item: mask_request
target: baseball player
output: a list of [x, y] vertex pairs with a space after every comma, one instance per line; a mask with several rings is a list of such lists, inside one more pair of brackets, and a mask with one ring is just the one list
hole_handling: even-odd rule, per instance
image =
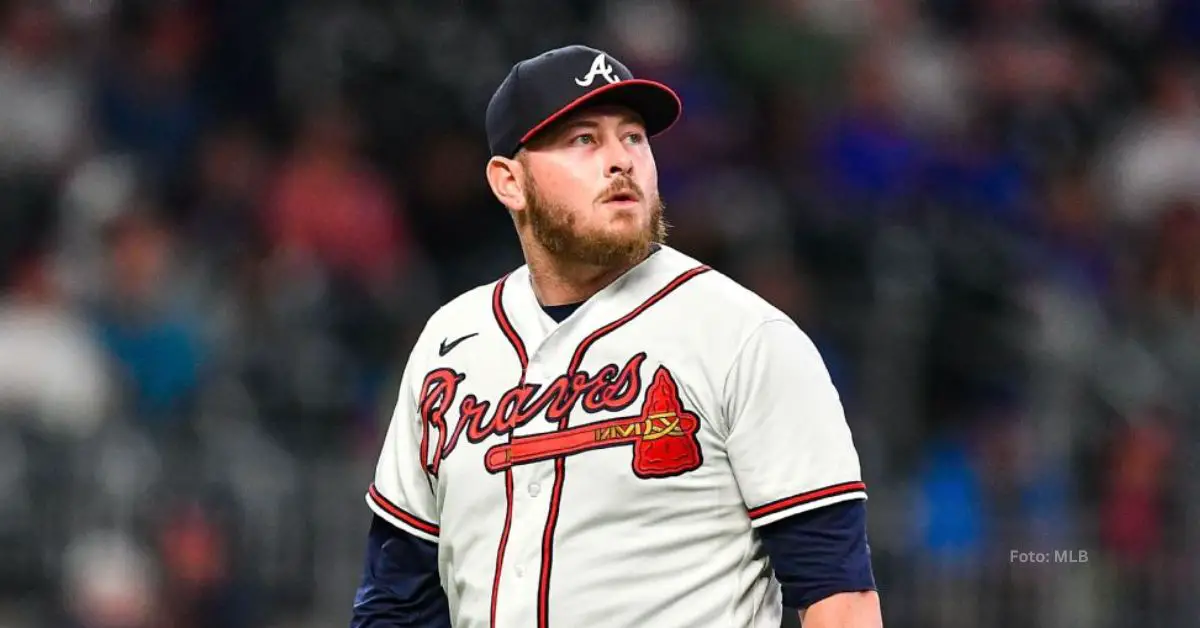
[[785, 608], [798, 609], [806, 627], [873, 628], [882, 624], [865, 531], [864, 490], [859, 461], [837, 392], [813, 343], [785, 314], [719, 272], [664, 244], [665, 226], [649, 138], [668, 129], [682, 113], [679, 97], [662, 83], [637, 78], [608, 53], [570, 45], [515, 64], [490, 101], [485, 120], [491, 156], [485, 172], [492, 191], [513, 217], [526, 263], [498, 280], [460, 295], [430, 317], [409, 358], [367, 501], [374, 514], [363, 578], [354, 601], [353, 627], [452, 626], [459, 628], [778, 628]]

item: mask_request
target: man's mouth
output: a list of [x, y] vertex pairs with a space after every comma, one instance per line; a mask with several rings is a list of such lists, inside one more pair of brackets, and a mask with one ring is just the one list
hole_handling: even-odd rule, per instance
[[620, 192], [611, 194], [606, 197], [603, 202], [608, 203], [634, 203], [639, 200], [638, 196], [635, 192]]

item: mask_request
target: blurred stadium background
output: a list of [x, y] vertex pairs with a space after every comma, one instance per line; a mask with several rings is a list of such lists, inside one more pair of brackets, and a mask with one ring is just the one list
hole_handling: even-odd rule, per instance
[[[346, 625], [369, 516], [363, 500], [402, 361], [424, 318], [446, 299], [521, 263], [510, 221], [485, 188], [483, 114], [489, 94], [515, 60], [553, 46], [579, 41], [609, 49], [636, 71], [677, 85], [685, 101], [685, 120], [655, 144], [674, 245], [740, 280], [795, 317], [821, 347], [844, 396], [870, 488], [871, 541], [889, 627], [1179, 627], [1200, 625], [1200, 475], [1196, 466], [1200, 422], [1200, 3], [1187, 0], [609, 0], [192, 0], [4, 0], [0, 30], [0, 626], [19, 628], [302, 628]], [[1013, 552], [1050, 552], [1047, 563], [1022, 562]]]

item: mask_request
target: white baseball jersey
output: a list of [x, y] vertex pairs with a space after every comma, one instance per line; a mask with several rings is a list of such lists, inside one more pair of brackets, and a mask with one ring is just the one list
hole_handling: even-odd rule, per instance
[[405, 531], [438, 543], [440, 576], [456, 628], [779, 627], [782, 594], [753, 528], [794, 514], [841, 501], [866, 498], [857, 455], [838, 395], [814, 344], [787, 316], [735, 282], [665, 245], [557, 324], [537, 303], [527, 267], [459, 296], [432, 316], [412, 351], [367, 501], [374, 512]]

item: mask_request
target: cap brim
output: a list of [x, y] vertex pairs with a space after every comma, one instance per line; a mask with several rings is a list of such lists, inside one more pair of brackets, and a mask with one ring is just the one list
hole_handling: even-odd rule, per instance
[[567, 115], [584, 107], [604, 104], [625, 106], [636, 112], [642, 119], [648, 136], [654, 136], [666, 131], [679, 119], [682, 109], [682, 104], [678, 95], [669, 87], [659, 82], [642, 79], [629, 79], [599, 87], [569, 103], [556, 111], [522, 136], [518, 145], [523, 145], [544, 129]]

